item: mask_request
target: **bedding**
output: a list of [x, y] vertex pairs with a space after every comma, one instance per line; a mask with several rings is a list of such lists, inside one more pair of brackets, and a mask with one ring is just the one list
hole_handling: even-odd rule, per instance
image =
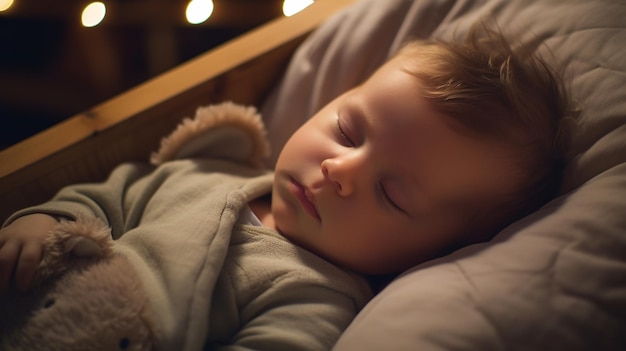
[[279, 150], [291, 133], [317, 110], [342, 92], [360, 83], [410, 38], [452, 39], [463, 35], [475, 21], [493, 21], [510, 37], [520, 41], [533, 41], [539, 54], [562, 72], [572, 94], [582, 109], [569, 151], [563, 183], [558, 197], [537, 211], [504, 229], [490, 242], [470, 246], [405, 272], [390, 284], [360, 313], [335, 346], [336, 351], [358, 350], [623, 350], [626, 344], [626, 91], [626, 2], [619, 0], [574, 0], [570, 1], [478, 0], [361, 0], [329, 19], [299, 47], [280, 82], [262, 107], [274, 151]]

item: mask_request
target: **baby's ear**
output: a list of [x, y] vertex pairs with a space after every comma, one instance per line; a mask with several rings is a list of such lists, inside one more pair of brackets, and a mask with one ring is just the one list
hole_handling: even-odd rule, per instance
[[106, 258], [112, 256], [112, 248], [113, 242], [110, 229], [103, 221], [97, 218], [82, 218], [72, 221], [62, 219], [52, 230], [44, 242], [43, 258], [37, 271], [33, 281], [33, 285], [37, 285], [42, 283], [47, 280], [61, 275], [74, 265], [78, 264], [82, 261]]

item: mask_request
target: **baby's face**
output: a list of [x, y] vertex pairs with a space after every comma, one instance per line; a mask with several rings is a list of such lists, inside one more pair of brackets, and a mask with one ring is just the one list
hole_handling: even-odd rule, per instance
[[331, 261], [362, 273], [377, 274], [398, 271], [432, 258], [446, 247], [460, 241], [468, 232], [468, 224], [472, 215], [492, 204], [501, 196], [508, 193], [520, 180], [510, 161], [512, 156], [503, 146], [461, 131], [454, 121], [433, 109], [421, 95], [419, 80], [400, 69], [404, 57], [398, 57], [385, 64], [365, 83], [332, 101], [308, 121], [288, 140], [277, 161], [272, 203], [272, 212], [277, 228], [285, 237]]

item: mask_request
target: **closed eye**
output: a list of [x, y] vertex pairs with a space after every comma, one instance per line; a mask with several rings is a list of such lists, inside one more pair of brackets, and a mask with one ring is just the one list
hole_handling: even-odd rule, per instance
[[353, 147], [356, 145], [352, 139], [351, 141], [351, 139], [345, 131], [345, 130], [342, 126], [341, 118], [339, 117], [337, 117], [337, 126], [338, 134], [346, 141], [348, 146], [352, 146]]
[[389, 195], [384, 186], [382, 182], [378, 185], [379, 190], [378, 190], [384, 202], [393, 209], [402, 213], [403, 214], [407, 214], [408, 216], [408, 213], [395, 202], [394, 201]]

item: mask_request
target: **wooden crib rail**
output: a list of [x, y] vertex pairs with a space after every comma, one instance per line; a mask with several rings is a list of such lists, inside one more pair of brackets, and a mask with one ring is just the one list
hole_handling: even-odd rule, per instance
[[281, 18], [262, 26], [117, 96], [0, 152], [0, 222], [17, 209], [47, 200], [63, 186], [74, 183], [102, 181], [116, 165], [129, 160], [147, 160], [151, 151], [156, 149], [161, 138], [172, 130], [182, 117], [192, 116], [197, 106], [228, 100], [240, 103], [258, 105], [283, 71], [292, 53], [305, 37], [330, 15], [351, 4], [354, 0], [319, 0], [304, 11], [289, 18]]

